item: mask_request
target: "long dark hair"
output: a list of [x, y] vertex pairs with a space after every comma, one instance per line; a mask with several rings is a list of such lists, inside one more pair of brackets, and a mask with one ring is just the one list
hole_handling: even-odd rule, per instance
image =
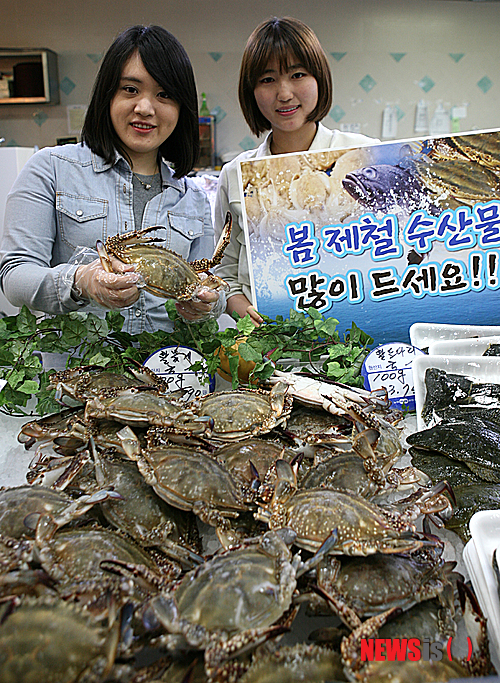
[[159, 149], [159, 154], [174, 165], [176, 178], [180, 178], [191, 171], [199, 155], [198, 101], [193, 69], [187, 53], [177, 39], [162, 27], [154, 25], [136, 25], [125, 30], [117, 37], [107, 51], [97, 75], [82, 131], [82, 141], [86, 143], [93, 152], [104, 158], [107, 163], [113, 163], [117, 149], [131, 163], [112, 124], [110, 114], [110, 104], [118, 89], [124, 65], [134, 52], [138, 51], [145, 68], [153, 79], [180, 105], [179, 118], [175, 129]]
[[291, 17], [271, 17], [257, 26], [248, 39], [241, 62], [238, 94], [241, 108], [246, 121], [253, 133], [258, 136], [265, 131], [271, 129], [271, 124], [260, 111], [254, 95], [254, 90], [271, 57], [277, 59], [281, 69], [285, 72], [291, 58], [297, 59], [318, 82], [318, 101], [316, 106], [307, 118], [308, 121], [319, 121], [327, 115], [331, 107], [333, 96], [333, 81], [327, 57], [317, 37], [310, 27], [301, 21]]

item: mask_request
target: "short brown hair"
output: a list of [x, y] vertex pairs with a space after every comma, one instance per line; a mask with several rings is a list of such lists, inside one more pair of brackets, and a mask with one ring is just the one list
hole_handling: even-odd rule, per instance
[[249, 37], [243, 54], [240, 72], [238, 95], [241, 108], [246, 121], [253, 133], [257, 136], [271, 128], [271, 124], [262, 114], [255, 99], [254, 92], [258, 80], [264, 72], [270, 59], [276, 57], [283, 72], [288, 67], [291, 56], [295, 57], [316, 80], [318, 85], [318, 101], [316, 106], [308, 117], [309, 121], [319, 121], [325, 117], [331, 108], [333, 96], [333, 85], [331, 72], [326, 55], [315, 33], [300, 20], [290, 17], [272, 17], [259, 24]]

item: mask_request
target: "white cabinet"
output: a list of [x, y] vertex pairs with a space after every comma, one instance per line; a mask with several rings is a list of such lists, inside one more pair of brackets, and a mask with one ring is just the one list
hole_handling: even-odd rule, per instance
[[[34, 152], [34, 148], [20, 147], [0, 147], [0, 241], [3, 235], [4, 218], [6, 198], [17, 176], [24, 165]], [[7, 315], [14, 315], [18, 313], [19, 309], [11, 305], [0, 290], [0, 317]]]
[[18, 49], [0, 48], [0, 104], [59, 104], [59, 91], [57, 54], [51, 50], [44, 48], [24, 48]]

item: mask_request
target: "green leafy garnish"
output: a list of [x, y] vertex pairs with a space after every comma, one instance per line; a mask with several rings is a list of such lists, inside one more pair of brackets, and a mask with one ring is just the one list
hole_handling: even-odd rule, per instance
[[[123, 331], [124, 318], [118, 311], [108, 311], [103, 319], [90, 312], [77, 312], [49, 317], [38, 318], [24, 306], [18, 315], [0, 319], [0, 378], [7, 382], [0, 392], [0, 411], [11, 415], [44, 414], [59, 410], [60, 406], [54, 399], [54, 391], [47, 388], [52, 370], [41, 365], [40, 352], [68, 354], [66, 367], [90, 364], [111, 368], [120, 373], [130, 360], [142, 363], [152, 353], [165, 346], [186, 346], [197, 350], [204, 360], [191, 367], [206, 377], [215, 374], [220, 367], [222, 350], [227, 356], [233, 387], [238, 387], [238, 366], [241, 358], [255, 365], [250, 377], [252, 381], [264, 381], [273, 374], [275, 367], [286, 370], [290, 367], [290, 359], [294, 359], [300, 370], [321, 379], [327, 379], [362, 387], [361, 366], [374, 340], [353, 323], [342, 340], [337, 330], [338, 321], [333, 318], [325, 318], [311, 307], [306, 313], [291, 310], [289, 319], [278, 315], [275, 320], [263, 315], [264, 323], [256, 328], [248, 317], [236, 319], [236, 327], [220, 331], [216, 320], [212, 319], [198, 324], [187, 324], [176, 312], [174, 302], [168, 301], [165, 307], [174, 327], [171, 333], [160, 331], [131, 335]], [[238, 353], [233, 347], [238, 343]]]

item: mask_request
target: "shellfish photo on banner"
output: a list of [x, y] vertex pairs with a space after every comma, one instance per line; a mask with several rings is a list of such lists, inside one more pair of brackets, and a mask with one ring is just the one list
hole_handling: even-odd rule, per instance
[[290, 309], [305, 310], [312, 306], [322, 314], [340, 320], [339, 332], [349, 328], [353, 321], [381, 343], [408, 339], [408, 329], [415, 321], [464, 324], [468, 312], [473, 311], [476, 325], [492, 324], [498, 319], [496, 310], [500, 254], [500, 129], [446, 136], [378, 143], [356, 148], [295, 153], [240, 162], [240, 178], [245, 196], [243, 211], [254, 305], [264, 315], [289, 317]]

